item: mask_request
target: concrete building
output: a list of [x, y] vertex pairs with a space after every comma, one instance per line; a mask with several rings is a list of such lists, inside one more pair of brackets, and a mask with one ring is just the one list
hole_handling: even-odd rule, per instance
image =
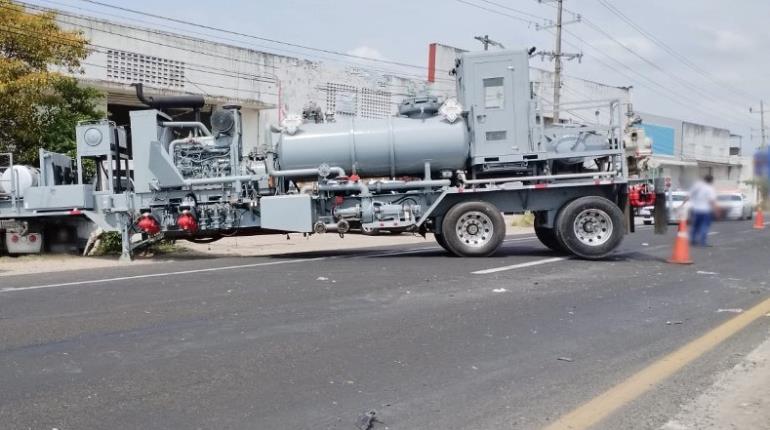
[[[338, 116], [354, 116], [366, 118], [378, 118], [396, 114], [398, 103], [406, 97], [430, 90], [432, 84], [426, 81], [424, 69], [392, 73], [375, 65], [370, 67], [304, 59], [269, 53], [243, 47], [150, 28], [145, 28], [59, 11], [58, 22], [64, 28], [80, 30], [90, 40], [93, 50], [83, 64], [83, 73], [77, 76], [81, 81], [102, 91], [106, 96], [103, 107], [118, 124], [128, 124], [128, 110], [141, 106], [130, 83], [143, 83], [147, 94], [166, 95], [199, 94], [205, 96], [208, 104], [204, 110], [204, 122], [213, 107], [229, 103], [241, 104], [244, 120], [244, 146], [248, 150], [260, 144], [269, 132], [270, 126], [278, 124], [287, 113], [301, 113], [306, 106], [313, 104]], [[440, 88], [432, 91], [445, 96]], [[454, 81], [448, 78], [438, 82]]]
[[745, 183], [752, 175], [750, 163], [742, 154], [741, 136], [732, 134], [729, 130], [646, 113], [639, 113], [642, 119], [641, 127], [645, 130], [645, 134], [652, 140], [653, 158], [654, 165], [658, 166], [659, 174], [671, 178], [673, 188], [686, 189], [699, 177], [710, 174], [715, 178], [716, 188], [727, 190], [750, 189]]
[[[128, 111], [140, 106], [131, 83], [144, 83], [147, 93], [166, 95], [203, 94], [209, 104], [203, 111], [204, 122], [213, 107], [235, 102], [242, 106], [244, 121], [244, 146], [247, 151], [261, 144], [270, 133], [270, 125], [277, 125], [287, 113], [299, 113], [306, 107], [313, 104], [336, 116], [379, 118], [396, 114], [398, 102], [407, 97], [427, 93], [446, 98], [457, 95], [452, 69], [463, 50], [436, 43], [430, 45], [426, 68], [398, 68], [392, 65], [372, 63], [368, 66], [337, 61], [313, 60], [271, 53], [183, 34], [111, 21], [59, 11], [58, 20], [62, 27], [83, 31], [94, 49], [83, 63], [83, 73], [77, 76], [81, 81], [102, 91], [105, 95], [103, 109], [119, 124], [128, 124]], [[726, 184], [739, 184], [748, 169], [741, 169], [740, 138], [726, 130], [645, 114], [643, 126], [654, 142], [655, 159], [660, 163], [660, 174], [675, 178], [675, 186], [685, 186], [697, 175], [710, 172]], [[619, 100], [623, 110], [632, 105], [630, 88], [609, 86], [568, 76], [563, 76], [560, 116], [561, 122], [588, 122], [607, 123], [609, 111], [606, 107], [609, 100]], [[553, 73], [533, 66], [530, 70], [531, 89], [537, 97], [542, 116], [548, 121], [553, 112]]]

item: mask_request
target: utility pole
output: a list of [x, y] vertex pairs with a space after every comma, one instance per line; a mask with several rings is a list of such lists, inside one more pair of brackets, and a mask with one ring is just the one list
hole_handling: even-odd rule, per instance
[[502, 43], [498, 42], [494, 40], [490, 39], [488, 35], [484, 35], [483, 37], [481, 36], [475, 36], [474, 38], [482, 43], [485, 51], [488, 51], [489, 46], [496, 46], [502, 49], [506, 49], [505, 48]]
[[[759, 110], [761, 125], [761, 141], [758, 149], [764, 149], [767, 144], [766, 135], [765, 121], [764, 116], [765, 112], [764, 107], [763, 100], [760, 100], [760, 110]], [[756, 113], [750, 106], [749, 111], [752, 113]]]
[[580, 15], [575, 15], [575, 19], [568, 22], [563, 22], [563, 0], [537, 0], [541, 3], [555, 1], [557, 10], [556, 22], [549, 25], [540, 26], [536, 25], [536, 30], [547, 29], [555, 27], [555, 50], [551, 52], [538, 51], [532, 55], [547, 56], [555, 61], [554, 72], [553, 116], [553, 123], [560, 123], [560, 93], [561, 83], [562, 61], [563, 57], [569, 60], [576, 58], [579, 60], [582, 58], [582, 53], [576, 54], [567, 54], [562, 52], [562, 26], [581, 21]]
[[556, 31], [554, 76], [553, 114], [553, 123], [555, 124], [559, 123], [559, 116], [561, 77], [561, 71], [562, 67], [561, 62], [562, 48], [561, 50], [562, 34], [562, 24], [563, 0], [557, 0], [557, 12]]

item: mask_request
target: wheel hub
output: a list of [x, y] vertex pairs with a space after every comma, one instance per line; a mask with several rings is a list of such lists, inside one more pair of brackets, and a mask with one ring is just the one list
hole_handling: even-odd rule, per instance
[[487, 215], [482, 212], [476, 211], [472, 211], [464, 214], [457, 220], [455, 231], [458, 237], [466, 246], [475, 247], [483, 247], [492, 239], [494, 231], [492, 220]]
[[586, 245], [593, 246], [599, 246], [607, 242], [612, 235], [613, 229], [613, 224], [609, 215], [601, 209], [586, 209], [579, 213], [574, 222], [574, 231], [576, 238]]

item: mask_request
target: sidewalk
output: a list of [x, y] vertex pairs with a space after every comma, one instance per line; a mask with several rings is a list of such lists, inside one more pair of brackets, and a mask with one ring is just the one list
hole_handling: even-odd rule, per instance
[[731, 429], [750, 430], [770, 429], [770, 332], [768, 339], [748, 355], [737, 366], [720, 374], [712, 387], [688, 404], [682, 407], [681, 412], [673, 419], [664, 425], [660, 430], [720, 430]]
[[[329, 233], [305, 237], [298, 233], [291, 233], [288, 241], [286, 235], [274, 235], [229, 237], [210, 244], [197, 244], [183, 240], [175, 242], [180, 250], [167, 254], [147, 257], [137, 256], [131, 264], [150, 264], [166, 261], [175, 261], [194, 258], [237, 257], [261, 256], [320, 251], [330, 251], [400, 245], [425, 246], [437, 246], [432, 234], [425, 236], [404, 234], [395, 236], [386, 235], [380, 236], [366, 236], [349, 234], [342, 238], [337, 233]], [[19, 275], [63, 271], [92, 269], [113, 267], [121, 264], [117, 256], [95, 257], [87, 257], [65, 254], [46, 254], [15, 257], [0, 256], [0, 277]], [[533, 234], [533, 227], [513, 227], [508, 219], [507, 234]]]

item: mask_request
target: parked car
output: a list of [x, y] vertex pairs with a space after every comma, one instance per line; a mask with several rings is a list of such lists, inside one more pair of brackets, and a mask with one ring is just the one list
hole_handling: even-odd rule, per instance
[[[668, 223], [671, 224], [677, 224], [683, 215], [681, 211], [687, 210], [687, 207], [683, 208], [688, 196], [688, 192], [684, 191], [671, 191], [667, 196], [666, 206]], [[638, 210], [638, 216], [642, 218], [643, 224], [648, 225], [653, 224], [654, 220], [654, 206], [644, 206]]]
[[737, 220], [750, 219], [753, 217], [753, 204], [749, 202], [746, 196], [739, 192], [730, 192], [728, 193], [719, 193], [717, 197], [717, 205], [719, 209], [718, 214], [717, 213], [719, 219]]
[[667, 200], [666, 204], [668, 215], [667, 219], [669, 224], [677, 224], [683, 216], [688, 216], [690, 215], [683, 213], [689, 210], [689, 202], [686, 202], [688, 198], [689, 194], [687, 191], [671, 191], [667, 196]]
[[653, 224], [654, 220], [654, 206], [645, 206], [640, 208], [639, 207], [638, 216], [641, 217], [644, 224], [647, 225]]

